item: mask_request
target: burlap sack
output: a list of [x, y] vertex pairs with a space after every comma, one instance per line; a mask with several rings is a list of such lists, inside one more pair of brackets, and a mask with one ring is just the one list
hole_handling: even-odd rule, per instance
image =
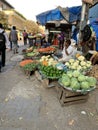
[[94, 58], [93, 56], [92, 63], [93, 65], [98, 64], [98, 52], [95, 56]]

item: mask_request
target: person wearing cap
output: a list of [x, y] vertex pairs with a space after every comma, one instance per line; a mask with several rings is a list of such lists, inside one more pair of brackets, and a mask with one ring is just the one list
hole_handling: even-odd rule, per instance
[[5, 46], [1, 51], [0, 49], [1, 53], [1, 57], [0, 68], [0, 73], [1, 71], [1, 67], [4, 67], [5, 66], [6, 54], [6, 49], [10, 50], [10, 43], [7, 35], [3, 27], [2, 23], [0, 23], [0, 33], [3, 33], [5, 37]]
[[64, 44], [65, 44], [65, 45], [62, 52], [62, 58], [58, 60], [61, 62], [65, 62], [68, 61], [72, 58], [73, 53], [75, 49], [76, 48], [71, 45], [71, 40], [69, 39], [67, 40], [66, 40]]

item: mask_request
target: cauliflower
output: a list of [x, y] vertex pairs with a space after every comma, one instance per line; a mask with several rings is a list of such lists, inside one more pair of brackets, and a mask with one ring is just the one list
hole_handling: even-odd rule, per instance
[[74, 61], [78, 64], [79, 64], [79, 60]]
[[70, 63], [74, 63], [76, 61], [74, 59], [70, 59], [69, 61]]
[[77, 67], [75, 66], [71, 66], [71, 69], [77, 69]]
[[83, 69], [87, 69], [87, 67], [85, 66], [83, 66]]
[[51, 56], [49, 55], [45, 56], [48, 58]]
[[52, 62], [48, 62], [48, 64], [49, 66], [53, 64]]
[[45, 59], [41, 59], [39, 61], [41, 62]]
[[68, 69], [72, 69], [72, 66], [71, 65], [67, 66], [70, 68]]
[[92, 64], [91, 61], [87, 61], [87, 64], [91, 65]]
[[80, 61], [84, 61], [85, 59], [85, 57], [83, 56], [79, 56], [78, 59]]
[[85, 66], [86, 64], [86, 62], [85, 61], [81, 61], [80, 64], [81, 66]]
[[41, 59], [45, 59], [46, 57], [47, 56], [42, 56]]
[[77, 70], [82, 70], [82, 67], [80, 66], [78, 66]]
[[50, 58], [49, 61], [54, 61], [54, 59], [52, 58]]
[[73, 66], [78, 67], [78, 63], [76, 61], [73, 65]]
[[87, 68], [90, 68], [92, 66], [90, 64], [86, 64]]
[[69, 64], [71, 63], [67, 62], [64, 64], [69, 67], [71, 65]]

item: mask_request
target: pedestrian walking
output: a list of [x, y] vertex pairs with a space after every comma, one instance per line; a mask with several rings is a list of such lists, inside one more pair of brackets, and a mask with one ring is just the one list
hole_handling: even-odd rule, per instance
[[24, 30], [23, 35], [24, 46], [25, 45], [27, 45], [28, 33], [27, 34], [26, 30]]
[[13, 51], [14, 54], [18, 53], [18, 35], [16, 30], [16, 26], [13, 26], [11, 31], [10, 32], [9, 36], [11, 41], [12, 41]]
[[64, 33], [62, 31], [61, 34], [60, 33], [58, 37], [59, 43], [59, 49], [63, 50], [64, 44]]
[[6, 56], [6, 49], [10, 49], [10, 43], [7, 35], [4, 29], [2, 24], [0, 22], [0, 56], [1, 56], [0, 60], [1, 58], [0, 63], [0, 73], [1, 71], [1, 67], [4, 67], [5, 66]]
[[33, 46], [34, 45], [33, 42], [33, 37], [32, 33], [29, 33], [28, 36], [29, 47]]
[[[10, 50], [12, 50], [12, 43], [10, 34], [9, 35], [10, 46]], [[11, 28], [11, 30], [12, 30], [12, 29]]]

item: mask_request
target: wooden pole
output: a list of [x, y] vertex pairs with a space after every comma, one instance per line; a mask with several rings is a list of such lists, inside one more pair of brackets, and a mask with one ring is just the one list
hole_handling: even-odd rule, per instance
[[89, 4], [88, 4], [84, 2], [82, 2], [82, 6], [81, 17], [79, 30], [79, 34], [78, 45], [79, 50], [82, 50], [81, 44], [82, 40], [83, 42], [82, 31], [87, 24], [89, 11]]

